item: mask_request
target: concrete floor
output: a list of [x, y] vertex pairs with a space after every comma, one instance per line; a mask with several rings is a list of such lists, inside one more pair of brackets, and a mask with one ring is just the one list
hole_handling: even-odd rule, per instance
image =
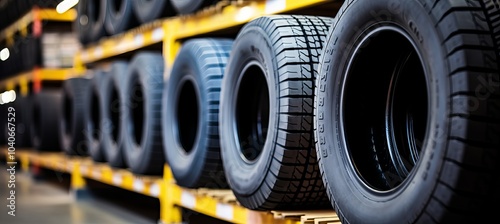
[[139, 215], [131, 212], [130, 208], [125, 208], [118, 206], [107, 200], [103, 200], [95, 197], [91, 197], [77, 200], [64, 186], [59, 186], [69, 178], [59, 174], [59, 181], [41, 180], [37, 180], [32, 177], [30, 173], [23, 173], [17, 170], [15, 187], [16, 207], [15, 217], [8, 215], [9, 208], [7, 207], [9, 194], [8, 183], [8, 172], [4, 163], [0, 163], [0, 223], [11, 224], [43, 224], [47, 223], [56, 224], [112, 224], [131, 223], [136, 224], [157, 223], [157, 219]]

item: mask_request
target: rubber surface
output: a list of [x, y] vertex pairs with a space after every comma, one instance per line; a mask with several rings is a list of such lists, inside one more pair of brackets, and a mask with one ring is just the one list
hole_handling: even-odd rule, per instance
[[[316, 159], [312, 122], [314, 117], [313, 112], [314, 83], [319, 56], [332, 19], [312, 16], [283, 16], [261, 17], [245, 25], [235, 41], [222, 83], [220, 121], [221, 150], [226, 177], [239, 202], [247, 208], [259, 210], [279, 210], [324, 208], [329, 206]], [[241, 140], [237, 134], [243, 122], [252, 117], [234, 115], [256, 107], [249, 102], [242, 102], [239, 98], [247, 95], [251, 92], [261, 93], [263, 89], [268, 89], [269, 96], [260, 100], [268, 99], [269, 105], [268, 127], [261, 128], [268, 132], [262, 145], [250, 144], [255, 141], [252, 136]], [[244, 76], [242, 71], [250, 65], [260, 71], [266, 87], [262, 86], [258, 88], [253, 82], [244, 82], [245, 78], [257, 77], [255, 70]], [[244, 158], [248, 155], [240, 151], [262, 149], [259, 155], [251, 162]]]
[[125, 81], [123, 90], [124, 96], [121, 124], [122, 129], [121, 138], [124, 149], [126, 163], [132, 172], [139, 174], [162, 174], [165, 161], [163, 149], [163, 143], [161, 131], [161, 112], [163, 83], [164, 61], [161, 53], [151, 52], [138, 52], [132, 59], [126, 75], [121, 77]]
[[129, 68], [128, 62], [116, 60], [112, 64], [108, 76], [102, 79], [99, 91], [99, 97], [102, 105], [100, 113], [102, 117], [101, 132], [101, 143], [104, 148], [104, 153], [105, 159], [112, 167], [126, 167], [122, 136], [123, 128], [122, 122], [125, 98], [124, 97], [125, 92], [124, 87], [124, 78]]
[[101, 0], [87, 0], [87, 10], [89, 22], [90, 29], [89, 30], [89, 36], [88, 38], [89, 42], [96, 42], [103, 37], [107, 35], [106, 29], [105, 28], [107, 7], [107, 1]]
[[70, 78], [65, 80], [63, 84], [62, 90], [61, 112], [59, 133], [62, 147], [66, 154], [71, 155], [88, 156], [88, 148], [84, 137], [87, 135], [85, 128], [85, 109], [88, 104], [88, 93], [90, 82], [89, 78], [79, 77], [75, 78]]
[[[500, 167], [498, 161], [500, 157], [500, 111], [499, 46], [500, 34], [498, 1], [448, 0], [391, 1], [385, 0], [351, 0], [345, 2], [336, 17], [335, 24], [327, 40], [316, 89], [316, 115], [315, 124], [320, 164], [329, 195], [336, 210], [343, 223], [479, 223], [494, 220], [499, 207]], [[339, 131], [343, 129], [339, 115], [342, 96], [342, 85], [349, 57], [358, 42], [368, 31], [389, 25], [405, 30], [415, 43], [427, 70], [427, 83], [429, 90], [429, 124], [419, 161], [406, 181], [392, 191], [375, 191], [358, 180], [347, 155], [344, 134]], [[360, 122], [364, 116], [371, 116], [372, 111], [368, 108], [356, 114]], [[371, 94], [368, 88], [364, 94]], [[358, 139], [363, 140], [363, 135], [359, 135]]]
[[233, 41], [229, 39], [207, 39], [193, 39], [184, 43], [175, 61], [170, 75], [168, 84], [163, 93], [163, 106], [162, 115], [164, 147], [167, 161], [178, 185], [190, 188], [228, 188], [224, 173], [220, 153], [218, 118], [221, 83], [222, 79]]
[[84, 116], [85, 140], [89, 155], [95, 162], [105, 162], [105, 146], [102, 140], [104, 135], [103, 131], [105, 130], [106, 124], [102, 118], [105, 116], [102, 108], [106, 107], [103, 103], [102, 93], [104, 90], [101, 86], [109, 83], [111, 75], [102, 70], [94, 70], [89, 84], [88, 91], [83, 94], [87, 94], [87, 105], [83, 109]]
[[162, 18], [176, 15], [170, 0], [133, 0], [133, 6], [134, 12], [138, 20], [142, 24], [146, 23]]
[[74, 24], [75, 30], [78, 36], [78, 38], [81, 44], [85, 45], [89, 43], [90, 41], [91, 21], [89, 17], [88, 1], [91, 1], [89, 0], [80, 0], [76, 7], [77, 12], [77, 16], [74, 22]]
[[207, 6], [212, 5], [218, 2], [218, 0], [170, 0], [173, 7], [177, 12], [179, 14], [187, 14], [195, 12]]
[[120, 1], [112, 0], [106, 0], [107, 2], [106, 10], [105, 29], [109, 35], [114, 35], [123, 32], [136, 26], [137, 22], [135, 15], [133, 11], [133, 0], [118, 0]]
[[59, 122], [61, 109], [61, 103], [62, 95], [59, 89], [45, 89], [35, 95], [33, 114], [33, 124], [32, 128], [33, 134], [33, 145], [36, 150], [41, 151], [61, 151], [62, 149], [60, 142], [59, 128], [60, 128]]

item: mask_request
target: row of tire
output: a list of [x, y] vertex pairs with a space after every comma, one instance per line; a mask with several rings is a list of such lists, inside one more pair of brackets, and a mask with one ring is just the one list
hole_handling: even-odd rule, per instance
[[76, 20], [76, 29], [79, 33], [79, 39], [82, 44], [86, 44], [96, 42], [102, 37], [115, 35], [135, 27], [141, 24], [145, 24], [161, 18], [169, 17], [181, 14], [189, 14], [208, 6], [216, 4], [219, 0], [118, 0], [105, 0], [101, 1], [97, 0], [81, 0], [78, 4], [77, 8], [78, 16]]
[[[9, 51], [9, 57], [4, 61], [0, 61], [0, 79], [7, 78], [25, 71], [28, 71], [32, 69], [36, 66], [42, 66], [42, 58], [40, 38], [31, 37], [30, 35], [25, 37], [17, 38], [13, 45], [8, 47]], [[0, 45], [0, 50], [5, 48]]]
[[36, 0], [5, 0], [0, 3], [0, 30], [4, 29], [15, 22], [22, 16], [31, 10], [35, 6], [41, 8], [55, 8], [60, 1], [61, 0], [46, 0], [42, 1]]
[[[55, 127], [59, 128], [63, 147], [68, 154], [84, 154], [86, 146], [93, 160], [104, 161], [114, 166], [127, 167], [136, 173], [160, 173], [165, 162], [169, 165], [178, 184], [189, 188], [206, 187], [213, 188], [230, 187], [242, 206], [257, 210], [315, 209], [333, 206], [343, 222], [350, 223], [423, 223], [479, 222], [492, 220], [499, 206], [500, 192], [500, 121], [500, 81], [499, 8], [496, 1], [484, 0], [433, 1], [346, 0], [334, 19], [310, 16], [267, 16], [251, 21], [241, 29], [236, 39], [190, 39], [184, 43], [169, 74], [164, 78], [163, 60], [160, 53], [143, 52], [136, 55], [131, 62], [115, 62], [109, 71], [97, 71], [91, 79], [76, 78], [65, 81], [61, 101], [61, 123], [45, 118], [57, 113], [50, 111], [38, 119], [55, 126], [40, 131], [49, 141]], [[41, 107], [56, 108], [42, 102]]]

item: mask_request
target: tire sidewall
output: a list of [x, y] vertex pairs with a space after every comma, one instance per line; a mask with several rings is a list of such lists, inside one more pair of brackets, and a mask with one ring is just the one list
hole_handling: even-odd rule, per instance
[[[275, 54], [270, 40], [268, 36], [262, 28], [255, 26], [248, 26], [239, 34], [234, 43], [231, 55], [227, 65], [225, 74], [231, 74], [224, 77], [222, 82], [221, 99], [221, 108], [219, 118], [220, 126], [221, 154], [223, 161], [225, 173], [232, 190], [239, 196], [249, 196], [249, 192], [256, 192], [265, 180], [274, 154], [277, 135], [278, 119], [276, 115], [278, 114], [279, 102], [277, 93], [279, 92], [277, 79], [274, 73], [277, 69]], [[242, 72], [246, 65], [251, 61], [255, 61], [260, 65], [263, 70], [269, 90], [270, 113], [269, 122], [269, 128], [265, 144], [258, 158], [254, 161], [249, 163], [244, 160], [240, 149], [240, 145], [237, 141], [237, 134], [235, 128], [235, 113], [238, 94], [238, 86], [243, 74]]]
[[[431, 197], [438, 180], [447, 144], [446, 140], [449, 122], [448, 114], [450, 110], [448, 97], [449, 93], [448, 66], [446, 62], [444, 50], [441, 45], [442, 41], [440, 34], [434, 27], [435, 22], [428, 16], [421, 16], [428, 14], [424, 7], [416, 1], [402, 2], [396, 1], [376, 0], [363, 1], [359, 0], [352, 3], [346, 10], [327, 39], [327, 46], [321, 59], [320, 74], [318, 81], [316, 109], [316, 131], [318, 138], [318, 154], [321, 158], [321, 168], [329, 187], [329, 194], [335, 202], [337, 212], [342, 214], [350, 223], [365, 223], [368, 219], [372, 223], [395, 223], [412, 222], [423, 212], [423, 208]], [[397, 24], [409, 34], [416, 44], [420, 52], [427, 71], [427, 80], [430, 104], [429, 116], [431, 117], [428, 127], [426, 141], [422, 150], [419, 163], [414, 169], [412, 175], [398, 188], [390, 192], [383, 193], [370, 190], [361, 183], [349, 161], [342, 132], [340, 113], [339, 108], [346, 67], [351, 57], [354, 48], [353, 44], [362, 38], [360, 34], [365, 34], [371, 29], [384, 25], [385, 21]]]
[[[190, 45], [185, 45], [185, 50], [180, 52], [172, 69], [171, 75], [169, 78], [168, 86], [165, 91], [164, 96], [166, 100], [163, 106], [163, 119], [164, 123], [163, 130], [165, 142], [165, 152], [167, 160], [172, 170], [176, 180], [181, 184], [186, 185], [193, 185], [192, 181], [198, 180], [203, 170], [204, 163], [201, 159], [195, 162], [196, 158], [205, 158], [207, 142], [201, 139], [201, 136], [207, 136], [207, 119], [204, 115], [208, 114], [208, 108], [207, 93], [202, 91], [206, 89], [202, 77], [198, 60], [194, 52], [190, 52]], [[180, 142], [179, 135], [179, 125], [177, 120], [178, 114], [178, 106], [180, 99], [181, 88], [185, 82], [190, 82], [193, 84], [197, 99], [198, 107], [198, 120], [197, 129], [194, 146], [189, 153], [184, 150]]]

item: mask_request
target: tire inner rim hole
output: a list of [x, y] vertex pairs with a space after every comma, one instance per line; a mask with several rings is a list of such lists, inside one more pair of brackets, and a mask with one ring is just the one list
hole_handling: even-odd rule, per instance
[[94, 21], [95, 21], [99, 20], [101, 12], [101, 6], [99, 1], [94, 1], [94, 3], [90, 3], [92, 7], [89, 8], [89, 14], [93, 20]]
[[343, 93], [343, 125], [347, 148], [352, 164], [360, 178], [366, 185], [380, 191], [386, 191], [396, 188], [407, 178], [419, 159], [419, 155], [424, 144], [428, 123], [428, 107], [429, 103], [426, 77], [421, 59], [411, 40], [405, 32], [399, 28], [387, 28], [372, 32], [363, 42], [353, 55]]
[[130, 100], [131, 104], [129, 105], [131, 118], [132, 119], [131, 126], [131, 132], [137, 145], [141, 145], [144, 127], [144, 111], [145, 109], [143, 88], [137, 79], [134, 83], [132, 91]]
[[199, 100], [196, 91], [194, 83], [190, 80], [185, 80], [181, 85], [181, 87], [177, 103], [176, 118], [178, 136], [178, 140], [182, 147], [182, 148], [186, 153], [190, 153], [192, 151], [195, 144], [198, 133], [199, 125], [199, 118], [200, 114], [199, 107]]
[[121, 128], [121, 124], [120, 120], [121, 114], [121, 100], [120, 100], [118, 91], [115, 86], [114, 88], [113, 86], [111, 93], [111, 104], [109, 108], [109, 116], [111, 123], [111, 135], [113, 142], [117, 143], [119, 139], [119, 135]]
[[65, 94], [64, 99], [64, 112], [63, 123], [64, 133], [67, 135], [71, 135], [72, 131], [73, 110], [73, 102], [71, 98]]
[[92, 121], [91, 128], [91, 135], [93, 140], [96, 141], [99, 139], [99, 131], [101, 119], [100, 114], [100, 110], [99, 99], [95, 91], [92, 92], [91, 103], [91, 123]]
[[236, 127], [239, 144], [241, 152], [245, 159], [251, 161], [255, 161], [260, 155], [265, 144], [269, 127], [270, 109], [270, 105], [268, 85], [263, 71], [259, 65], [249, 65], [244, 71], [241, 79], [237, 96], [236, 107]]
[[122, 9], [123, 0], [112, 0], [110, 4], [113, 10], [111, 11], [118, 12]]

